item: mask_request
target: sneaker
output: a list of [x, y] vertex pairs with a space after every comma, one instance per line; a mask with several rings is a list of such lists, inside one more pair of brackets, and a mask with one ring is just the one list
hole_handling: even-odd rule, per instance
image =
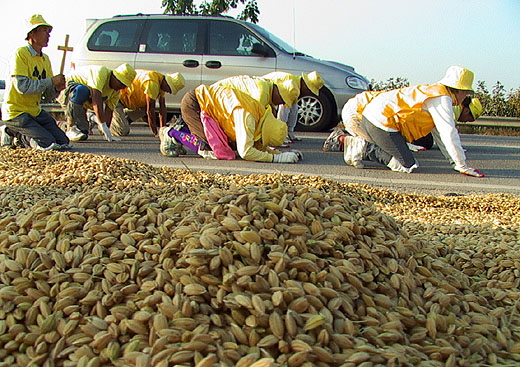
[[72, 126], [66, 133], [67, 138], [68, 137], [70, 141], [79, 141], [86, 140], [88, 136], [80, 131], [76, 126]]
[[70, 150], [74, 147], [70, 144], [64, 144], [60, 145], [59, 151], [60, 150]]
[[62, 146], [56, 143], [53, 143], [47, 147], [45, 148], [41, 147], [35, 139], [31, 138], [29, 141], [30, 147], [37, 150], [46, 150], [44, 151], [53, 150], [60, 150], [61, 147]]
[[200, 150], [199, 148], [198, 153], [199, 155], [205, 159], [210, 159], [217, 160], [217, 158], [212, 150]]
[[298, 137], [293, 133], [295, 132], [289, 132], [288, 134], [288, 138], [290, 139], [292, 143], [300, 141], [302, 141], [302, 139]]
[[0, 125], [0, 146], [2, 147], [11, 146], [13, 142], [13, 138], [7, 131], [7, 127], [6, 125], [2, 125], [1, 127]]
[[350, 136], [346, 136], [344, 142], [344, 160], [346, 164], [354, 166], [356, 168], [365, 168], [362, 162], [363, 154], [365, 151], [367, 143], [365, 140], [359, 137]]
[[171, 128], [172, 127], [161, 127], [159, 131], [160, 145], [160, 150], [162, 155], [172, 157], [177, 157], [179, 154], [176, 145], [177, 145], [175, 139], [168, 134]]

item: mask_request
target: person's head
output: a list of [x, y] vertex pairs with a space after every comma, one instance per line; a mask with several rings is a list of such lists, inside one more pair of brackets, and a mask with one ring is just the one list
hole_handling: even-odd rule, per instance
[[312, 94], [317, 96], [319, 95], [319, 91], [324, 85], [324, 81], [320, 75], [317, 71], [313, 71], [309, 73], [302, 72], [301, 85], [300, 87], [301, 91], [301, 96], [310, 95]]
[[35, 14], [26, 20], [26, 39], [36, 51], [41, 52], [42, 48], [47, 46], [49, 41], [51, 31], [53, 27], [45, 21], [41, 14]]
[[180, 73], [176, 72], [177, 73], [167, 74], [165, 75], [161, 83], [161, 90], [171, 94], [175, 94], [185, 86], [185, 81], [183, 77]]
[[263, 117], [262, 134], [262, 142], [263, 146], [281, 146], [283, 143], [287, 134], [287, 124], [280, 120], [275, 117], [270, 109], [267, 109]]
[[474, 121], [480, 117], [482, 113], [483, 108], [478, 98], [467, 97], [463, 100], [462, 104], [454, 107], [454, 111], [455, 119], [460, 122], [470, 122]]
[[136, 71], [132, 66], [126, 63], [119, 66], [115, 69], [112, 72], [109, 83], [110, 88], [116, 90], [120, 90], [125, 88], [131, 85], [136, 75]]
[[474, 73], [466, 68], [459, 66], [450, 66], [447, 70], [445, 76], [437, 83], [447, 86], [454, 95], [457, 100], [454, 104], [462, 104], [463, 100], [468, 96], [474, 93], [472, 85], [474, 78]]
[[291, 78], [283, 80], [276, 80], [274, 83], [272, 95], [272, 100], [273, 104], [277, 105], [284, 104], [289, 107], [296, 103], [300, 94], [300, 89], [298, 84], [295, 78]]

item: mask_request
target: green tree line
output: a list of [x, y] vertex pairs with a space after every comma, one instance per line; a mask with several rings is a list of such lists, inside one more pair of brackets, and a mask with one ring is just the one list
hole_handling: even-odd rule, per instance
[[198, 6], [195, 5], [193, 0], [162, 0], [162, 4], [161, 7], [164, 8], [164, 13], [183, 15], [188, 14], [213, 15], [217, 15], [222, 14], [237, 8], [238, 8], [241, 3], [243, 7], [237, 18], [241, 20], [246, 20], [256, 24], [259, 19], [259, 10], [256, 0], [205, 0]]
[[[485, 81], [477, 81], [475, 91], [475, 96], [479, 98], [483, 107], [483, 115], [489, 116], [508, 117], [520, 117], [520, 88], [507, 91], [502, 83], [497, 81], [490, 91], [487, 87]], [[389, 78], [387, 81], [381, 82], [373, 80], [371, 82], [374, 90], [390, 90], [410, 86], [409, 82], [406, 78], [398, 77], [396, 78]]]

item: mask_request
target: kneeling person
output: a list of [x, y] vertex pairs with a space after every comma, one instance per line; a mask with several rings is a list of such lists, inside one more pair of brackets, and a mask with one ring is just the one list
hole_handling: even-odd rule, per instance
[[53, 100], [61, 89], [65, 88], [65, 79], [63, 75], [53, 76], [50, 60], [48, 56], [42, 52], [43, 47], [47, 46], [52, 28], [40, 15], [34, 15], [27, 21], [27, 37], [28, 45], [20, 48], [15, 52], [14, 67], [11, 71], [11, 81], [6, 92], [5, 100], [2, 106], [2, 115], [6, 120], [4, 125], [0, 127], [1, 139], [1, 146], [8, 146], [12, 144], [14, 136], [18, 139], [21, 146], [45, 150], [70, 148], [69, 140], [63, 131], [58, 127], [54, 118], [39, 105], [43, 94]]
[[128, 116], [134, 121], [146, 115], [148, 124], [154, 136], [158, 136], [158, 130], [156, 122], [156, 109], [155, 111], [156, 100], [159, 100], [159, 121], [160, 127], [165, 127], [167, 114], [165, 99], [165, 93], [175, 94], [184, 87], [185, 81], [183, 77], [179, 72], [165, 75], [156, 71], [137, 69], [135, 78], [130, 86], [121, 90], [121, 95], [120, 102], [114, 112], [110, 129], [111, 133], [116, 136], [125, 136], [129, 134], [130, 128], [130, 122], [126, 117], [123, 108], [129, 109]]
[[[202, 85], [187, 94], [192, 96], [191, 103], [181, 104], [181, 113], [183, 117], [187, 114], [201, 114], [210, 118], [216, 123], [227, 139], [228, 143], [236, 144], [236, 150], [242, 159], [251, 161], [285, 163], [297, 163], [302, 157], [301, 153], [296, 151], [282, 153], [269, 147], [278, 146], [282, 144], [287, 134], [287, 125], [274, 117], [270, 106], [266, 107], [245, 93], [228, 87]], [[171, 139], [177, 134], [174, 128], [166, 128], [160, 135], [162, 147], [166, 146]], [[212, 143], [204, 131], [198, 131], [197, 141], [207, 141], [211, 147]], [[198, 153], [203, 156], [211, 158], [216, 158], [211, 154], [204, 155], [199, 149]]]
[[109, 127], [112, 117], [113, 112], [119, 102], [120, 96], [120, 90], [130, 86], [136, 75], [136, 71], [128, 64], [123, 64], [113, 70], [103, 66], [93, 65], [85, 67], [73, 72], [67, 76], [67, 86], [60, 96], [60, 103], [65, 106], [68, 126], [66, 135], [73, 141], [87, 140], [89, 132], [89, 122], [86, 114], [88, 109], [92, 109], [96, 116], [99, 127], [105, 136], [106, 140], [110, 141], [121, 140], [112, 136]]

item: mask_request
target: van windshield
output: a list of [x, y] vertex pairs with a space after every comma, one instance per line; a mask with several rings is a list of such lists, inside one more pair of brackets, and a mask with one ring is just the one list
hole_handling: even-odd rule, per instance
[[292, 46], [280, 38], [261, 27], [255, 24], [249, 24], [250, 27], [267, 39], [275, 45], [281, 50], [291, 54], [304, 55], [304, 54], [298, 51]]

